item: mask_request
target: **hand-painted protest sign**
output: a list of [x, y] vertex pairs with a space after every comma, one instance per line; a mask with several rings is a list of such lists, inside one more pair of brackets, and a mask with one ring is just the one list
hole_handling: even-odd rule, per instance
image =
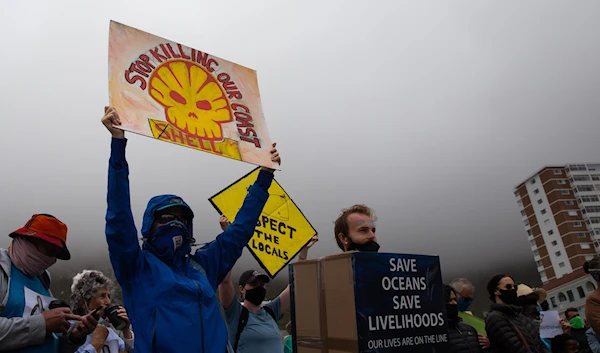
[[448, 341], [444, 294], [438, 256], [400, 254], [372, 253], [362, 252], [355, 254], [354, 269], [355, 297], [357, 316], [359, 352], [409, 352], [414, 353], [444, 351], [438, 347], [445, 347]]
[[[247, 246], [250, 251], [269, 276], [274, 277], [281, 269], [285, 267], [310, 240], [317, 232], [293, 201], [277, 181], [274, 179], [269, 189], [269, 198], [258, 221], [254, 234]], [[256, 181], [260, 168], [256, 168], [229, 186], [210, 198], [209, 200], [219, 213], [224, 215], [233, 223], [238, 212], [242, 205], [250, 186]]]
[[109, 83], [110, 103], [119, 113], [124, 130], [198, 150], [274, 169], [280, 167], [271, 161], [270, 150], [272, 145], [263, 115], [257, 79], [255, 71], [209, 54], [119, 23], [111, 21], [109, 35]]

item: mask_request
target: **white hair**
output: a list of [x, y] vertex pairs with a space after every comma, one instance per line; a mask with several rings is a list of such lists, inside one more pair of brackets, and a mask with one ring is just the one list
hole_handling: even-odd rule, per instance
[[456, 293], [460, 293], [466, 288], [470, 288], [474, 292], [475, 288], [472, 283], [465, 278], [454, 278], [449, 284], [454, 290]]

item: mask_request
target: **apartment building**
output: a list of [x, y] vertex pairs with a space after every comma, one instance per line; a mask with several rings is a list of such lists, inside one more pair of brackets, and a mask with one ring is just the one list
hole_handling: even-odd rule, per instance
[[586, 296], [597, 287], [591, 276], [585, 274], [582, 267], [584, 262], [591, 259], [600, 252], [600, 164], [571, 164], [565, 165], [546, 166], [515, 187], [514, 192], [525, 229], [543, 286], [548, 292], [548, 300], [551, 309], [562, 312], [569, 307], [576, 307], [583, 314]]

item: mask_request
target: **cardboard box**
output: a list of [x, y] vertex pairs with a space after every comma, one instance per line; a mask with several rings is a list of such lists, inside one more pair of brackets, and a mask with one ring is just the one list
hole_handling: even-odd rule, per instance
[[444, 352], [447, 339], [447, 331], [445, 306], [439, 261], [438, 256], [382, 253], [350, 252], [297, 263], [290, 265], [292, 331], [295, 353], [389, 352]]

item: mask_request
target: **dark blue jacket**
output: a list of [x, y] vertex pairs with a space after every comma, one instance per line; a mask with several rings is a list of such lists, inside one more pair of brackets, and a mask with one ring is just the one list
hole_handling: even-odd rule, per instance
[[[126, 139], [112, 139], [108, 178], [108, 206], [105, 229], [110, 258], [117, 280], [122, 288], [124, 303], [136, 335], [135, 352], [174, 352], [225, 353], [228, 339], [226, 328], [215, 293], [217, 287], [241, 255], [244, 248], [252, 236], [259, 217], [268, 198], [268, 191], [274, 174], [261, 171], [255, 184], [250, 187], [245, 200], [233, 223], [213, 241], [203, 248], [185, 257], [181, 263], [168, 265], [146, 250], [140, 249], [136, 227], [131, 210], [127, 162], [125, 156]], [[148, 230], [153, 220], [153, 210], [169, 202], [169, 198], [158, 198], [159, 202], [151, 202], [146, 210], [142, 230]], [[201, 266], [206, 274], [199, 270], [197, 264]]]

